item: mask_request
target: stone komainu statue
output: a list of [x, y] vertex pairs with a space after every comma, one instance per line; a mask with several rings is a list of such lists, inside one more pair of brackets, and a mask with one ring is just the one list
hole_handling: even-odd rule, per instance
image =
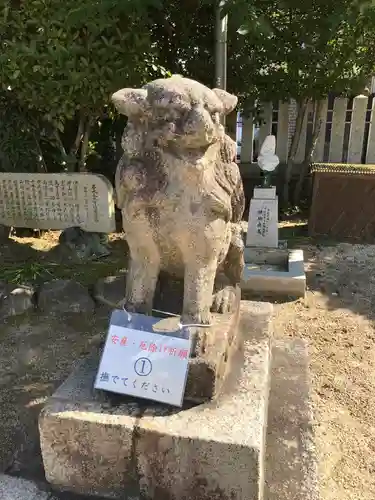
[[225, 133], [219, 117], [230, 113], [237, 106], [237, 98], [223, 90], [212, 90], [195, 81], [175, 75], [170, 78], [156, 80], [139, 89], [121, 89], [113, 95], [112, 99], [118, 111], [129, 118], [122, 140], [124, 154], [117, 167], [115, 186], [118, 207], [122, 210], [124, 230], [130, 251], [130, 266], [128, 274], [125, 306], [128, 310], [151, 314], [153, 299], [160, 269], [184, 279], [183, 323], [210, 324], [210, 311], [229, 312], [234, 301], [235, 286], [239, 284], [243, 268], [243, 245], [240, 223], [244, 209], [244, 197], [241, 177], [235, 160], [237, 144]]

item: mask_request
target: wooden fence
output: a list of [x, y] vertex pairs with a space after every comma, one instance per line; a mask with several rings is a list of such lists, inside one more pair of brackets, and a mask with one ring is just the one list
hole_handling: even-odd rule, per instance
[[[322, 115], [323, 119], [313, 158], [314, 162], [369, 164], [375, 164], [375, 103], [374, 94], [368, 97], [361, 95], [351, 99], [330, 97], [324, 101]], [[260, 146], [267, 135], [272, 133], [276, 136], [277, 152], [281, 163], [286, 162], [295, 128], [297, 112], [297, 104], [293, 100], [289, 102], [269, 103], [264, 104], [263, 123], [260, 127], [254, 126], [252, 119], [239, 119], [237, 125], [237, 141], [239, 145], [239, 158], [242, 165], [256, 162]], [[306, 149], [311, 145], [314, 119], [315, 119], [312, 103], [308, 109], [304, 121], [296, 158], [296, 163], [302, 163], [305, 157]]]
[[320, 163], [311, 165], [314, 178], [312, 200], [309, 218], [309, 234], [314, 237], [319, 236], [328, 237], [342, 241], [357, 241], [375, 243], [375, 165], [357, 165]]

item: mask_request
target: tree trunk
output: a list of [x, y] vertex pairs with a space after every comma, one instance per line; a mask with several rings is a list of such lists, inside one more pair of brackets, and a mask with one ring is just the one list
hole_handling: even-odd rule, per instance
[[69, 154], [72, 156], [76, 156], [83, 137], [85, 125], [85, 118], [84, 116], [81, 112], [80, 115], [79, 123], [75, 140], [70, 150]]
[[89, 120], [87, 120], [86, 125], [83, 136], [79, 165], [79, 172], [82, 173], [86, 172], [86, 163], [85, 165], [86, 160], [89, 143], [89, 139], [92, 126], [92, 122]]
[[298, 111], [296, 121], [296, 126], [292, 141], [291, 146], [289, 153], [288, 158], [284, 181], [282, 203], [285, 208], [289, 204], [289, 186], [292, 174], [293, 167], [296, 155], [297, 154], [299, 145], [304, 121], [307, 111], [309, 101], [308, 97], [297, 102], [298, 107]]
[[68, 155], [62, 142], [60, 134], [58, 129], [54, 128], [52, 133], [52, 137], [56, 144], [60, 152], [62, 161], [62, 165], [65, 165], [65, 168], [62, 169], [65, 171], [69, 170], [69, 155]]
[[303, 163], [299, 172], [299, 177], [296, 184], [293, 197], [295, 206], [299, 205], [301, 199], [301, 195], [304, 182], [309, 170], [310, 165], [315, 151], [316, 146], [319, 136], [323, 121], [323, 111], [325, 99], [314, 102], [314, 123], [313, 130], [312, 139], [311, 143], [306, 151], [305, 158]]

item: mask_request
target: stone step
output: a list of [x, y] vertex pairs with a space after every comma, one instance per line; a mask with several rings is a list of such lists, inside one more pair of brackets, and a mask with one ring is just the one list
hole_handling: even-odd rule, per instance
[[310, 391], [310, 383], [308, 369], [308, 352], [306, 342], [300, 339], [276, 340], [272, 346], [271, 379], [267, 433], [266, 454], [265, 489], [265, 500], [319, 500], [317, 465], [317, 459], [314, 445], [313, 426]]

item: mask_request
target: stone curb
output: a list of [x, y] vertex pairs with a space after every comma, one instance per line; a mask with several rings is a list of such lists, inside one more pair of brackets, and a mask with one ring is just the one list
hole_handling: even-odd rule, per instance
[[320, 500], [318, 478], [317, 456], [314, 443], [313, 416], [311, 405], [311, 396], [307, 342], [300, 339], [274, 340], [272, 347], [271, 378], [270, 396], [269, 401], [267, 443], [266, 447], [265, 500]]

